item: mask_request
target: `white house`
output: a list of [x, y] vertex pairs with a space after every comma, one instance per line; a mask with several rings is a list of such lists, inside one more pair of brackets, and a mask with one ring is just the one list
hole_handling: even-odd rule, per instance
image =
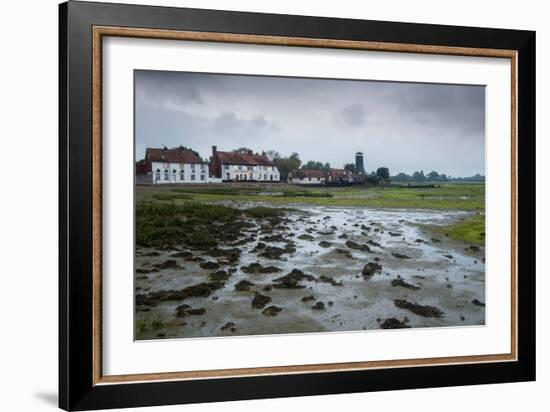
[[203, 161], [195, 152], [182, 148], [169, 149], [147, 148], [144, 161], [136, 172], [138, 183], [167, 184], [202, 183], [209, 183], [209, 168], [207, 163]]
[[212, 147], [211, 171], [212, 175], [225, 181], [245, 181], [268, 182], [280, 182], [280, 174], [276, 166], [267, 156], [265, 152], [261, 154], [255, 153], [251, 151], [247, 153], [218, 151], [216, 146]]
[[312, 170], [296, 169], [289, 173], [287, 178], [288, 184], [305, 185], [324, 185], [325, 181], [325, 173], [320, 170]]

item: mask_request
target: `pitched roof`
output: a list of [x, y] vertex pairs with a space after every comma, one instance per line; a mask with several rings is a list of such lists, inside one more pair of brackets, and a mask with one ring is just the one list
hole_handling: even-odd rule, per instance
[[325, 177], [325, 173], [323, 171], [319, 170], [302, 169], [298, 169], [293, 171], [292, 172], [292, 176], [294, 176], [300, 178], [323, 178]]
[[257, 165], [272, 166], [274, 165], [272, 161], [266, 155], [262, 154], [245, 154], [234, 152], [228, 152], [216, 151], [216, 154], [221, 162], [225, 164], [242, 165], [248, 165], [253, 166]]
[[351, 175], [353, 174], [349, 171], [344, 169], [340, 169], [330, 168], [328, 174], [329, 174], [335, 177], [346, 177]]
[[149, 160], [158, 162], [177, 163], [204, 163], [196, 154], [189, 150], [171, 149], [147, 148], [146, 157]]

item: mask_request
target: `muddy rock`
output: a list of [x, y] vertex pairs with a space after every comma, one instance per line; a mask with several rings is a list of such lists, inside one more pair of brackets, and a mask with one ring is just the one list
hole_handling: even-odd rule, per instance
[[227, 322], [227, 323], [222, 326], [221, 326], [220, 330], [223, 331], [229, 329], [230, 329], [233, 333], [236, 329], [235, 325], [236, 326], [234, 322]]
[[266, 274], [280, 272], [281, 270], [280, 268], [273, 266], [263, 266], [259, 263], [258, 262], [254, 262], [247, 266], [242, 266], [241, 269], [244, 273], [251, 274]]
[[388, 233], [390, 236], [395, 237], [402, 236], [402, 233], [396, 232], [390, 232], [392, 231], [388, 232]]
[[211, 261], [208, 261], [200, 263], [200, 267], [204, 269], [217, 269], [220, 267], [219, 263]]
[[189, 305], [185, 304], [181, 304], [183, 305], [179, 305], [176, 309], [176, 316], [179, 317], [184, 317], [190, 315], [202, 315], [206, 313], [206, 309], [202, 308], [200, 308], [192, 309]]
[[312, 240], [315, 238], [312, 236], [307, 234], [303, 234], [297, 237], [297, 238], [301, 240]]
[[372, 240], [368, 240], [367, 243], [368, 244], [372, 246], [378, 247], [382, 248], [381, 244]]
[[368, 252], [370, 249], [368, 245], [361, 245], [353, 241], [349, 240], [344, 244], [348, 247], [348, 248], [356, 250]]
[[155, 268], [162, 269], [171, 269], [179, 267], [179, 266], [176, 260], [174, 260], [170, 259], [162, 263], [153, 265]]
[[262, 314], [266, 316], [277, 316], [282, 310], [282, 308], [273, 305], [266, 308], [262, 311]]
[[136, 268], [136, 274], [147, 274], [160, 271], [156, 268], [146, 269], [147, 268]]
[[421, 305], [405, 300], [394, 300], [394, 305], [399, 308], [409, 310], [414, 313], [420, 316], [427, 317], [441, 318], [445, 315], [441, 310], [435, 307], [431, 306], [425, 306]]
[[435, 238], [431, 238], [431, 242], [434, 243], [440, 243], [441, 241], [439, 239]]
[[322, 241], [319, 243], [319, 247], [320, 246], [324, 248], [327, 248], [331, 246], [331, 243], [327, 241]]
[[378, 263], [374, 262], [368, 262], [364, 267], [362, 271], [362, 275], [365, 279], [369, 279], [376, 273], [381, 271], [383, 266]]
[[255, 286], [253, 285], [255, 284], [245, 279], [244, 279], [235, 284], [235, 290], [240, 291], [249, 291], [251, 286]]
[[468, 249], [473, 252], [479, 252], [481, 250], [479, 246], [474, 245], [470, 245]]
[[259, 294], [261, 293], [256, 292], [251, 304], [253, 308], [260, 309], [264, 308], [266, 305], [272, 301], [271, 297], [265, 295]]
[[223, 249], [218, 248], [214, 248], [205, 253], [207, 254], [206, 255], [214, 257], [222, 257], [226, 259], [227, 261], [231, 262], [235, 262], [239, 260], [241, 254], [241, 250], [239, 248]]
[[316, 280], [313, 275], [304, 274], [300, 269], [293, 269], [290, 273], [282, 277], [277, 278], [273, 280], [274, 284], [272, 285], [276, 288], [285, 289], [298, 289], [305, 288], [305, 285], [298, 283], [303, 280], [312, 281]]
[[180, 251], [182, 252], [177, 252], [170, 255], [170, 257], [179, 258], [189, 258], [193, 256], [193, 253], [188, 251]]
[[383, 329], [394, 329], [409, 328], [411, 327], [405, 323], [407, 322], [403, 321], [399, 321], [397, 318], [391, 317], [393, 318], [388, 318], [384, 320], [385, 321], [379, 325]]
[[272, 285], [267, 285], [262, 288], [263, 291], [267, 291], [268, 292], [272, 290]]
[[336, 252], [343, 255], [348, 258], [352, 258], [353, 257], [351, 253], [347, 250], [341, 249], [335, 249]]
[[410, 259], [410, 257], [406, 255], [399, 253], [396, 252], [392, 253], [392, 256], [396, 257], [394, 258], [403, 259]]
[[224, 282], [203, 282], [201, 283], [187, 287], [181, 290], [163, 290], [149, 293], [148, 295], [140, 294], [136, 295], [136, 306], [140, 306], [144, 305], [151, 306], [156, 306], [159, 302], [166, 301], [172, 301], [183, 300], [192, 297], [209, 297], [213, 291], [224, 287]]
[[445, 257], [451, 260], [453, 259], [453, 256], [449, 254], [445, 254], [447, 255], [442, 255]]
[[282, 248], [274, 246], [266, 246], [264, 250], [258, 255], [260, 256], [268, 259], [277, 260], [281, 259], [282, 255], [288, 253], [292, 253], [294, 252], [289, 252], [286, 248]]
[[313, 311], [314, 310], [325, 310], [325, 304], [323, 302], [319, 301], [312, 306]]
[[277, 235], [266, 236], [262, 238], [260, 238], [260, 241], [267, 242], [284, 242], [286, 241], [285, 237], [281, 234], [275, 234]]
[[471, 303], [477, 306], [484, 307], [485, 307], [485, 303], [483, 302], [482, 302], [476, 298], [477, 299], [472, 300], [472, 302]]
[[303, 302], [306, 302], [315, 300], [315, 299], [314, 295], [307, 295], [309, 296], [305, 296], [301, 298], [302, 303]]
[[343, 284], [341, 281], [339, 282], [335, 280], [334, 279], [334, 278], [327, 276], [323, 275], [316, 279], [316, 282], [327, 283], [331, 284], [333, 286], [343, 286]]
[[231, 274], [224, 270], [219, 270], [209, 275], [209, 278], [214, 281], [224, 281], [228, 279], [231, 275]]
[[390, 284], [394, 287], [398, 287], [398, 286], [413, 290], [420, 290], [421, 288], [412, 284], [410, 284], [406, 282], [402, 279], [400, 278], [396, 279], [393, 279]]

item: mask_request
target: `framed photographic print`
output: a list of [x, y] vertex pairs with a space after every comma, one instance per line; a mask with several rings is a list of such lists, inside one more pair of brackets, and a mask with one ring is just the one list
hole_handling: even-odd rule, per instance
[[60, 4], [60, 408], [78, 410], [535, 380], [535, 188], [535, 32], [522, 31], [82, 2]]

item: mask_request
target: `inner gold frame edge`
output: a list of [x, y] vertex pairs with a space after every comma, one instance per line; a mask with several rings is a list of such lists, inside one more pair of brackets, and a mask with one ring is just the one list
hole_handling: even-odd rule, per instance
[[[231, 377], [328, 372], [391, 368], [517, 361], [518, 346], [517, 327], [517, 192], [517, 51], [501, 49], [475, 48], [329, 39], [258, 35], [228, 33], [169, 30], [103, 26], [93, 26], [92, 61], [92, 202], [92, 250], [93, 348], [93, 385], [161, 381], [226, 378]], [[505, 58], [511, 59], [511, 138], [512, 142], [511, 165], [512, 195], [511, 284], [511, 352], [507, 354], [498, 354], [391, 360], [263, 367], [116, 375], [103, 375], [102, 370], [102, 105], [102, 40], [104, 36], [249, 44], [344, 49], [409, 53]]]

